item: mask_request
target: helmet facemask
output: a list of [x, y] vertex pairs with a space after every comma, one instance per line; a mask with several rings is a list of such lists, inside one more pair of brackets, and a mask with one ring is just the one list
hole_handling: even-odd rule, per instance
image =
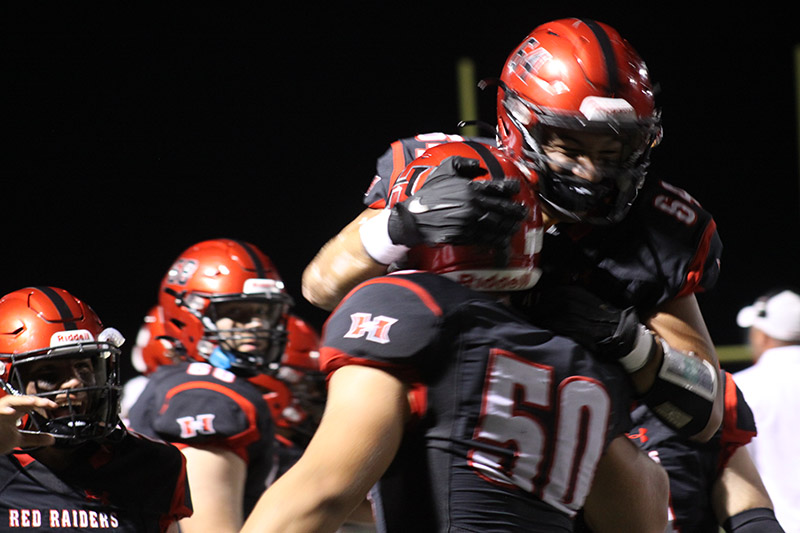
[[[545, 209], [558, 219], [569, 222], [583, 222], [595, 225], [607, 225], [619, 222], [627, 213], [644, 183], [651, 149], [656, 145], [660, 134], [660, 121], [657, 113], [647, 119], [639, 119], [631, 106], [621, 98], [586, 97], [579, 113], [566, 113], [537, 106], [527, 101], [512, 90], [504, 86], [502, 104], [507, 128], [513, 128], [520, 139], [514, 158], [528, 176], [535, 175], [539, 194]], [[581, 165], [574, 161], [560, 161], [548, 155], [547, 144], [555, 131], [578, 136], [594, 135], [620, 139], [622, 147], [617, 160], [598, 163], [591, 171], [597, 179], [591, 181], [580, 177]]]
[[[56, 446], [67, 447], [106, 437], [119, 425], [120, 384], [119, 365], [120, 349], [113, 344], [106, 342], [86, 342], [43, 349], [10, 356], [11, 368], [8, 380], [0, 383], [7, 394], [28, 394], [50, 399], [60, 406], [54, 410], [36, 410], [27, 416], [21, 430], [23, 432], [52, 434], [56, 439]], [[62, 388], [65, 383], [72, 383], [72, 387]]]
[[246, 281], [244, 292], [232, 294], [207, 294], [193, 293], [184, 297], [182, 305], [192, 310], [201, 321], [203, 328], [203, 336], [197, 343], [197, 353], [215, 367], [226, 369], [244, 377], [250, 377], [260, 373], [273, 372], [282, 356], [287, 342], [286, 315], [293, 302], [283, 290], [283, 283], [275, 280], [254, 278]]

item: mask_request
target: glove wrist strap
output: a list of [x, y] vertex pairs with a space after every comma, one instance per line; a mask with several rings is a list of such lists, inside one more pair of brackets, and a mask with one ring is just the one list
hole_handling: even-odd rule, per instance
[[388, 232], [388, 222], [391, 211], [385, 208], [382, 212], [368, 220], [360, 226], [359, 231], [362, 244], [368, 255], [374, 260], [381, 264], [388, 265], [405, 257], [410, 247], [393, 243]]
[[618, 360], [623, 367], [627, 373], [631, 374], [641, 369], [654, 357], [657, 347], [655, 339], [652, 334], [644, 325], [639, 324], [639, 334], [635, 344], [633, 350]]

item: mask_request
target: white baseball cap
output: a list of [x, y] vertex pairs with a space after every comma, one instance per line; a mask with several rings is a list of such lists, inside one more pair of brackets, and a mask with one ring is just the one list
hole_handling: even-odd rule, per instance
[[776, 339], [784, 341], [800, 341], [800, 295], [787, 289], [776, 294], [759, 298], [755, 303], [740, 310], [737, 316], [737, 324], [743, 328], [755, 327]]

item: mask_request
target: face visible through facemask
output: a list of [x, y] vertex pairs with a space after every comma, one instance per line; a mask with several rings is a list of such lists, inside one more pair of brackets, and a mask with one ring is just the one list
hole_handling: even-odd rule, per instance
[[44, 359], [21, 365], [20, 374], [25, 387], [25, 393], [35, 395], [46, 396], [54, 401], [60, 406], [56, 409], [38, 413], [45, 418], [58, 418], [86, 414], [90, 408], [90, 395], [84, 388], [96, 386], [95, 366], [91, 358], [76, 358]]
[[236, 301], [234, 302], [222, 302], [215, 304], [215, 324], [219, 337], [219, 344], [223, 349], [237, 351], [243, 353], [262, 352], [267, 349], [269, 341], [263, 332], [270, 327], [275, 319], [272, 315], [274, 306], [266, 302], [246, 301]]
[[570, 130], [552, 129], [546, 141], [542, 146], [543, 153], [549, 158], [548, 163], [553, 170], [558, 171], [568, 170], [576, 177], [595, 183], [603, 179], [604, 169], [620, 165], [624, 157], [625, 146], [621, 137], [614, 135]]

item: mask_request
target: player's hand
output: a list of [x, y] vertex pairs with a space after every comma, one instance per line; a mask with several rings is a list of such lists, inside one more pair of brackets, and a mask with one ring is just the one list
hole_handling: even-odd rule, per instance
[[508, 243], [527, 213], [527, 207], [511, 199], [520, 191], [520, 183], [516, 180], [495, 180], [471, 181], [476, 177], [487, 173], [478, 160], [455, 155], [446, 159], [434, 170], [420, 189], [413, 196], [393, 206], [388, 222], [388, 233], [393, 243], [412, 247], [419, 244], [485, 244], [501, 246]]
[[642, 335], [643, 327], [634, 308], [619, 309], [603, 300], [581, 286], [563, 286], [542, 289], [529, 311], [530, 319], [537, 325], [571, 338], [591, 351], [599, 357], [608, 360], [619, 360], [633, 351]]
[[35, 396], [24, 396], [7, 395], [0, 398], [0, 454], [7, 454], [15, 448], [26, 448], [51, 445], [54, 443], [54, 436], [46, 434], [20, 433], [18, 423], [23, 416], [36, 408], [47, 409], [57, 409], [57, 404], [51, 400]]

